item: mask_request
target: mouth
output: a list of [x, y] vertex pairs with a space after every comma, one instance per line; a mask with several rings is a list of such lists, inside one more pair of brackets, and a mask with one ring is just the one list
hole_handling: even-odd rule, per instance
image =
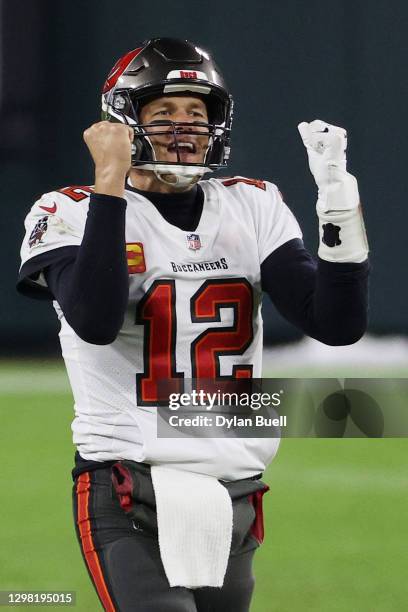
[[191, 142], [183, 141], [178, 141], [177, 144], [173, 142], [168, 145], [167, 150], [170, 153], [177, 153], [177, 149], [181, 154], [193, 154], [197, 153], [197, 148], [195, 144]]

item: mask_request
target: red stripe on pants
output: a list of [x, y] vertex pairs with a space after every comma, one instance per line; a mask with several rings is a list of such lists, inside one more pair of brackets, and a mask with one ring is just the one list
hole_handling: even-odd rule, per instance
[[116, 612], [110, 596], [105, 582], [97, 553], [95, 549], [91, 531], [91, 525], [89, 517], [89, 501], [91, 484], [89, 472], [81, 474], [78, 478], [76, 492], [77, 498], [78, 516], [77, 518], [80, 536], [81, 544], [88, 568], [94, 582], [97, 592], [106, 612]]

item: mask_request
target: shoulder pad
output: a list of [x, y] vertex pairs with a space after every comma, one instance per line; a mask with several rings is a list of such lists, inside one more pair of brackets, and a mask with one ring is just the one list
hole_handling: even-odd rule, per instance
[[87, 209], [87, 201], [90, 195], [93, 191], [93, 187], [87, 186], [70, 186], [42, 194], [40, 198], [35, 201], [31, 209], [31, 213], [35, 215], [50, 215], [65, 216], [77, 215], [80, 209], [82, 212], [83, 206], [72, 206], [73, 203], [83, 202], [83, 204]]

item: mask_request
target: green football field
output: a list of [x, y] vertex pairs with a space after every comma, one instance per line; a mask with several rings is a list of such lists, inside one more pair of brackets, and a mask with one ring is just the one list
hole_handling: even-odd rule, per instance
[[[279, 453], [263, 479], [272, 487], [265, 499], [266, 540], [257, 553], [255, 569], [257, 584], [251, 612], [344, 611], [363, 612], [407, 610], [408, 597], [407, 571], [408, 563], [408, 442], [404, 439], [283, 439]], [[1, 507], [0, 590], [76, 591], [76, 611], [85, 612], [101, 609], [88, 579], [74, 534], [71, 513], [71, 471], [73, 452], [71, 437], [72, 400], [61, 364], [1, 363], [1, 399], [2, 498]]]

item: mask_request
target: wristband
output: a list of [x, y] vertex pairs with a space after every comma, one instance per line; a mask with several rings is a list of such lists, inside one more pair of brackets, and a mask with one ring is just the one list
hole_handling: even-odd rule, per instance
[[332, 262], [340, 262], [361, 263], [367, 259], [368, 251], [368, 245], [362, 211], [361, 203], [356, 209], [328, 213], [318, 212], [319, 222], [319, 236], [320, 240], [318, 254], [321, 259]]

